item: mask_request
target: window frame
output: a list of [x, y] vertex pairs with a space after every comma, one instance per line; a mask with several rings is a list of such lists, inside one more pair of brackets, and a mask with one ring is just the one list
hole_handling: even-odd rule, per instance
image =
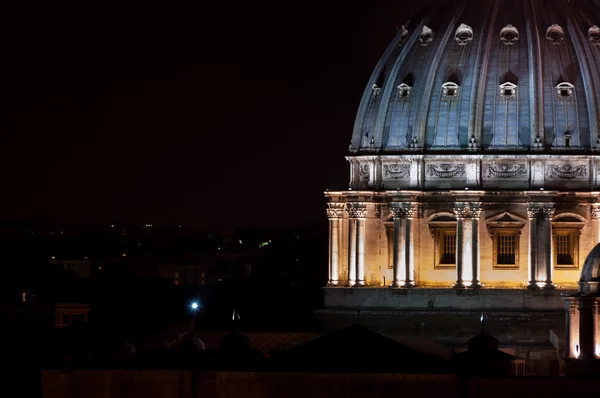
[[[492, 231], [493, 248], [492, 257], [492, 263], [493, 269], [519, 269], [520, 259], [520, 241], [521, 229], [518, 227], [495, 227]], [[510, 264], [498, 263], [498, 259], [499, 241], [501, 236], [514, 236], [514, 250], [515, 260], [514, 264]]]
[[[575, 226], [553, 225], [552, 232], [552, 244], [553, 268], [560, 270], [577, 270], [580, 268], [579, 263], [579, 252], [581, 229], [584, 226]], [[571, 247], [573, 263], [571, 264], [558, 264], [557, 240], [558, 236], [571, 236], [572, 238]], [[566, 223], [556, 223], [559, 224], [568, 224]]]
[[457, 254], [456, 250], [456, 242], [455, 244], [455, 250], [454, 254], [455, 258], [455, 263], [441, 263], [444, 253], [442, 246], [442, 237], [450, 233], [454, 235], [456, 241], [457, 232], [456, 229], [456, 222], [445, 222], [443, 223], [436, 223], [437, 225], [433, 227], [434, 241], [434, 269], [455, 269], [456, 267]]

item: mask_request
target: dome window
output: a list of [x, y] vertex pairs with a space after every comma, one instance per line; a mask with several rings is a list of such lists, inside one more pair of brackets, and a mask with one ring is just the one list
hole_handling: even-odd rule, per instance
[[572, 135], [568, 132], [567, 131], [564, 135], [564, 145], [566, 148], [570, 148], [572, 145]]
[[459, 45], [463, 46], [465, 45], [472, 40], [473, 40], [473, 31], [471, 27], [463, 23], [457, 29], [455, 33], [455, 40], [458, 44]]
[[421, 33], [419, 37], [419, 40], [422, 46], [426, 46], [427, 44], [433, 40], [433, 31], [429, 28], [427, 26], [423, 26]]
[[588, 29], [588, 38], [590, 42], [598, 47], [600, 47], [600, 28], [596, 25], [593, 26]]
[[404, 83], [402, 83], [397, 87], [398, 91], [398, 94], [399, 98], [404, 99], [409, 97], [412, 87], [411, 87]]
[[572, 84], [566, 82], [562, 82], [564, 83], [561, 83], [556, 86], [557, 94], [559, 98], [566, 99], [570, 98], [572, 96], [574, 87]]
[[509, 24], [500, 30], [500, 39], [504, 44], [509, 46], [514, 44], [515, 42], [519, 40], [519, 33], [517, 29], [513, 26]]
[[372, 89], [372, 96], [375, 100], [376, 99], [379, 97], [381, 89], [377, 84], [373, 84]]
[[546, 34], [546, 39], [549, 41], [554, 45], [559, 45], [564, 39], [564, 32], [561, 26], [557, 25], [558, 24], [553, 24], [547, 29]]
[[514, 98], [516, 95], [517, 86], [514, 84], [509, 82], [505, 82], [507, 83], [504, 83], [499, 86], [500, 90], [500, 96], [507, 99]]
[[451, 82], [447, 82], [442, 85], [443, 92], [443, 96], [447, 98], [457, 97], [459, 90], [459, 88], [458, 84]]

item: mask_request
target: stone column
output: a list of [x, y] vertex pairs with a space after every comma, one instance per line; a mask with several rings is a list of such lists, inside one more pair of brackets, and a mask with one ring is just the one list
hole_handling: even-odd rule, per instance
[[468, 286], [475, 288], [481, 287], [479, 276], [480, 272], [479, 259], [479, 218], [481, 214], [481, 207], [479, 203], [458, 203], [454, 210], [457, 217], [457, 262], [456, 266], [457, 272], [457, 281], [455, 287], [460, 288]]
[[390, 287], [398, 288], [402, 286], [405, 279], [405, 268], [403, 265], [405, 246], [405, 241], [403, 238], [403, 231], [401, 226], [401, 222], [403, 215], [403, 211], [402, 204], [398, 202], [391, 202], [389, 207], [394, 219], [393, 240], [393, 280]]
[[552, 247], [553, 243], [552, 234], [552, 218], [555, 211], [551, 204], [543, 203], [530, 203], [528, 210], [528, 216], [530, 224], [530, 233], [529, 278], [529, 288], [536, 288], [553, 289], [552, 276], [553, 268]]
[[414, 202], [404, 203], [404, 226], [403, 230], [404, 234], [405, 248], [404, 253], [405, 259], [404, 263], [405, 269], [405, 278], [403, 287], [410, 288], [415, 286], [415, 242], [414, 219], [420, 217], [422, 213], [422, 208], [418, 203]]
[[472, 243], [471, 248], [471, 264], [472, 270], [471, 283], [470, 288], [481, 288], [480, 273], [480, 258], [479, 235], [479, 218], [480, 218], [482, 209], [480, 204], [476, 203], [471, 203], [470, 205], [471, 219], [470, 217], [471, 239]]
[[340, 222], [343, 216], [343, 203], [328, 203], [327, 213], [329, 221], [329, 273], [328, 286], [337, 286], [339, 282], [339, 260], [340, 256], [339, 249], [339, 238]]
[[348, 246], [349, 270], [349, 286], [365, 286], [365, 221], [367, 209], [365, 203], [353, 202], [346, 203], [346, 209], [348, 213], [349, 223], [349, 242]]
[[579, 314], [576, 302], [573, 297], [565, 297], [566, 330], [566, 339], [565, 352], [564, 356], [567, 358], [575, 358], [577, 351], [576, 347], [579, 345]]
[[456, 282], [453, 287], [456, 288], [465, 288], [464, 279], [464, 260], [463, 256], [464, 240], [464, 219], [467, 215], [465, 209], [464, 204], [457, 203], [457, 207], [453, 208], [457, 219], [456, 242]]
[[529, 246], [528, 269], [528, 288], [533, 289], [538, 288], [537, 282], [537, 265], [538, 261], [537, 254], [537, 219], [539, 211], [539, 208], [534, 207], [530, 206], [527, 211], [528, 212], [529, 230]]
[[592, 222], [594, 222], [596, 226], [596, 234], [597, 234], [596, 238], [596, 242], [600, 242], [600, 204], [595, 204], [591, 206], [590, 212]]
[[593, 310], [594, 324], [594, 353], [596, 357], [600, 357], [600, 302], [596, 297], [594, 304]]
[[583, 360], [595, 358], [594, 335], [594, 319], [593, 315], [594, 302], [594, 298], [586, 297], [576, 298], [579, 312], [579, 336], [580, 354], [579, 358]]
[[553, 253], [552, 220], [555, 210], [554, 208], [547, 207], [543, 207], [540, 214], [541, 215], [538, 219], [538, 229], [537, 233], [538, 237], [538, 258], [540, 261], [540, 267], [538, 267], [538, 281], [544, 282], [543, 289], [555, 289], [552, 281], [553, 267]]

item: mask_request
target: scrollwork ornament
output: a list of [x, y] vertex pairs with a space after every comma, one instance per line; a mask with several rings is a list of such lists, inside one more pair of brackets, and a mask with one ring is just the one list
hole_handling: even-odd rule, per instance
[[383, 164], [383, 172], [385, 178], [398, 179], [405, 178], [410, 176], [410, 164], [391, 163]]
[[403, 211], [406, 217], [406, 218], [410, 219], [419, 218], [419, 214], [423, 212], [422, 211], [420, 204], [416, 202], [409, 202], [403, 204]]
[[399, 219], [403, 217], [403, 210], [402, 203], [400, 202], [391, 202], [389, 205], [389, 209], [392, 214], [394, 219]]
[[587, 177], [587, 169], [586, 165], [580, 165], [565, 164], [561, 165], [548, 165], [548, 175], [551, 177], [557, 177], [561, 179], [574, 179], [580, 177]]
[[430, 176], [434, 176], [440, 178], [451, 178], [457, 176], [461, 176], [465, 175], [465, 164], [457, 164], [441, 163], [443, 164], [435, 165], [432, 164], [427, 167], [427, 171]]

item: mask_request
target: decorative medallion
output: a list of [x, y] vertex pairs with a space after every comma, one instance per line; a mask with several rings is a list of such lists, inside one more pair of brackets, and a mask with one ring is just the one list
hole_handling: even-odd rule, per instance
[[509, 24], [500, 30], [500, 40], [506, 45], [510, 46], [514, 44], [515, 42], [519, 40], [519, 33], [517, 29], [513, 26]]
[[501, 164], [494, 163], [486, 165], [486, 170], [485, 172], [486, 178], [512, 178], [526, 175], [527, 171], [526, 164]]
[[465, 164], [457, 164], [444, 163], [437, 165], [428, 165], [427, 170], [429, 176], [434, 176], [440, 178], [452, 178], [456, 176], [461, 176], [465, 175]]
[[463, 23], [457, 29], [454, 37], [457, 44], [463, 46], [467, 44], [471, 41], [473, 40], [473, 29], [469, 26]]
[[587, 169], [586, 165], [579, 165], [566, 164], [562, 165], [548, 165], [547, 169], [548, 171], [548, 176], [563, 179], [568, 179], [583, 178], [587, 177]]
[[557, 45], [561, 44], [562, 41], [564, 41], [564, 32], [562, 28], [562, 27], [557, 24], [554, 24], [549, 27], [548, 28], [546, 32], [546, 39], [552, 43], [553, 45]]
[[365, 180], [369, 180], [370, 174], [370, 169], [369, 165], [360, 165], [359, 170], [360, 179]]
[[423, 26], [419, 39], [421, 46], [425, 46], [430, 42], [433, 40], [433, 32], [429, 27], [425, 26]]
[[588, 40], [594, 45], [598, 47], [600, 47], [600, 28], [596, 25], [593, 26], [588, 29]]
[[392, 163], [388, 164], [383, 164], [384, 179], [385, 178], [398, 179], [410, 177], [410, 164], [403, 164]]

